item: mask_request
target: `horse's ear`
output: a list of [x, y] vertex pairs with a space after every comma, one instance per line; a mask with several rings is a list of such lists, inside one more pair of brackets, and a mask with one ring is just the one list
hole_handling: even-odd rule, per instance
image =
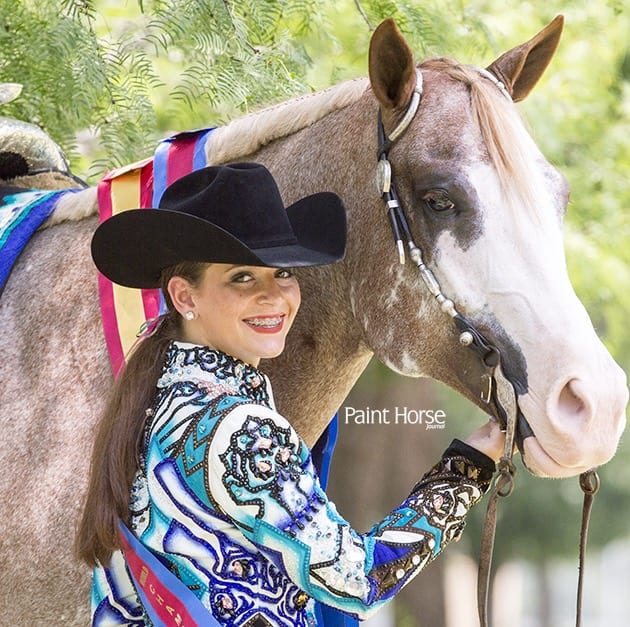
[[522, 100], [528, 95], [540, 78], [550, 62], [557, 48], [562, 31], [564, 22], [563, 16], [559, 15], [533, 38], [505, 53], [486, 68], [503, 82], [515, 102]]
[[391, 17], [384, 21], [377, 27], [372, 36], [369, 49], [369, 73], [371, 85], [374, 93], [383, 108], [403, 108], [408, 104], [416, 84], [416, 76], [413, 53]]

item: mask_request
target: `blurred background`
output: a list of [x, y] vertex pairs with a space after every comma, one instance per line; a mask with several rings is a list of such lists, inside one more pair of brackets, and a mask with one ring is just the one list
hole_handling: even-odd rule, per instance
[[[39, 124], [66, 151], [75, 174], [94, 184], [106, 170], [151, 155], [158, 141], [172, 132], [218, 125], [263, 106], [367, 74], [367, 48], [371, 30], [385, 17], [394, 16], [418, 59], [441, 54], [483, 67], [504, 51], [530, 38], [560, 12], [566, 16], [565, 32], [552, 64], [532, 95], [519, 106], [539, 147], [570, 181], [572, 192], [566, 223], [567, 260], [572, 281], [606, 345], [626, 371], [630, 373], [630, 212], [630, 1], [624, 0], [147, 0], [0, 0], [0, 81], [23, 83], [22, 96], [1, 108], [1, 114]], [[331, 498], [358, 530], [366, 530], [398, 504], [454, 437], [464, 437], [485, 419], [483, 414], [436, 382], [401, 378], [373, 361], [340, 411], [340, 437], [332, 468]], [[500, 503], [492, 609], [498, 627], [562, 627], [574, 624], [577, 553], [582, 496], [576, 479], [559, 481], [533, 479], [521, 466], [514, 495]], [[615, 459], [600, 471], [602, 482], [591, 524], [585, 586], [584, 626], [627, 625], [630, 614], [630, 445], [626, 436]], [[395, 603], [369, 622], [374, 627], [475, 627], [476, 559], [485, 504], [471, 515], [463, 538], [409, 585]], [[356, 424], [350, 411], [368, 407], [375, 409], [443, 410], [444, 429], [426, 429], [426, 424]]]

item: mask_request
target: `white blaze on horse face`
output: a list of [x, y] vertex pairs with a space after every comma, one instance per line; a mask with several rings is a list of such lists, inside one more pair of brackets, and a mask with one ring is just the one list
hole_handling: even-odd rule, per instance
[[561, 215], [564, 195], [561, 178], [533, 147], [528, 183], [536, 207], [515, 206], [503, 194], [495, 170], [488, 165], [480, 163], [470, 168], [467, 175], [483, 204], [479, 218], [483, 223], [481, 236], [464, 250], [448, 230], [438, 238], [437, 274], [445, 294], [454, 299], [459, 310], [479, 323], [491, 341], [496, 341], [506, 360], [520, 352], [526, 363], [526, 392], [519, 395], [519, 404], [535, 435], [525, 440], [525, 463], [536, 474], [556, 477], [574, 475], [608, 461], [615, 452], [625, 424], [625, 409], [628, 399], [625, 375], [597, 337], [588, 315], [571, 286], [565, 263]]

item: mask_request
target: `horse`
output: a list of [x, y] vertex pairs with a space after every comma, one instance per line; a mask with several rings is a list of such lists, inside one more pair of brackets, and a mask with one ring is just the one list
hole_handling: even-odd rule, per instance
[[[387, 208], [376, 185], [378, 111], [388, 138], [404, 118], [408, 128], [390, 145], [389, 157], [396, 188], [412, 232], [440, 288], [500, 351], [502, 368], [514, 386], [520, 410], [532, 430], [520, 445], [523, 462], [534, 475], [565, 478], [607, 462], [614, 454], [624, 427], [628, 394], [625, 375], [603, 346], [568, 279], [561, 228], [569, 194], [565, 178], [546, 160], [526, 130], [514, 103], [526, 98], [550, 63], [564, 24], [560, 15], [531, 39], [507, 51], [482, 71], [445, 58], [426, 59], [416, 66], [411, 49], [391, 19], [374, 31], [369, 48], [369, 75], [239, 118], [215, 131], [205, 147], [208, 164], [255, 160], [265, 164], [276, 178], [286, 204], [322, 189], [339, 193], [347, 206], [348, 236], [346, 260], [332, 266], [297, 270], [304, 300], [282, 357], [261, 364], [273, 382], [278, 408], [312, 446], [373, 356], [400, 375], [440, 380], [483, 409], [484, 364], [458, 340], [460, 335], [411, 262], [402, 263], [390, 229]], [[94, 187], [64, 198], [45, 226], [36, 233], [15, 266], [0, 301], [0, 358], [4, 366], [1, 407], [3, 480], [1, 485], [0, 584], [3, 599], [2, 624], [78, 626], [89, 622], [89, 572], [72, 559], [73, 534], [84, 494], [92, 436], [112, 380], [99, 312], [96, 272], [89, 255], [89, 242], [98, 222]], [[412, 117], [406, 113], [414, 99], [419, 106]]]

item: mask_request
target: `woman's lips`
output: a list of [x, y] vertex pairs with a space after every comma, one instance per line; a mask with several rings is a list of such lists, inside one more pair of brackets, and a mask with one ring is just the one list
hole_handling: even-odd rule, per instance
[[275, 314], [273, 315], [257, 316], [245, 319], [242, 321], [246, 324], [253, 330], [259, 333], [266, 333], [264, 334], [276, 333], [282, 330], [285, 318], [285, 314]]

